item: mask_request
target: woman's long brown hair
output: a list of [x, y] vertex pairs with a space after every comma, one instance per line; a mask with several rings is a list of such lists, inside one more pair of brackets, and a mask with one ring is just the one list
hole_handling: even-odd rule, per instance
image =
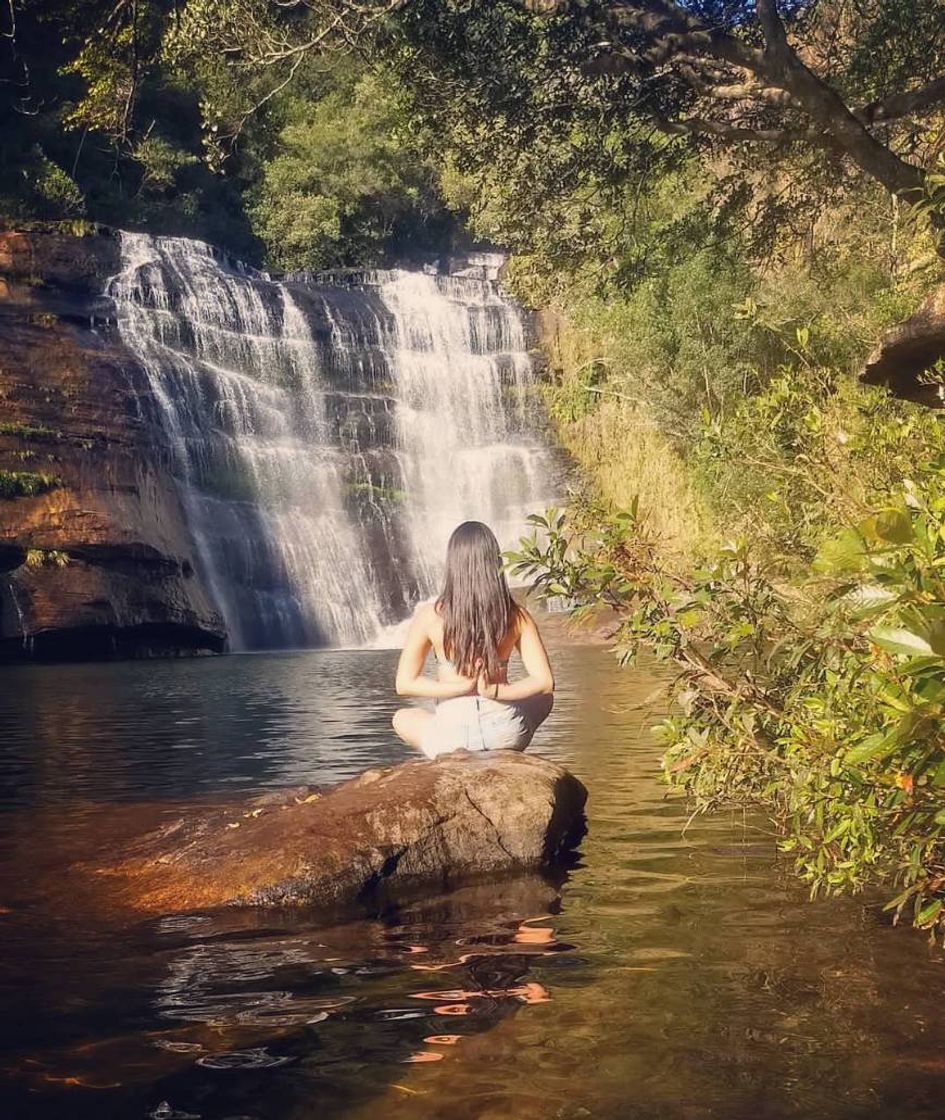
[[444, 652], [461, 676], [476, 677], [482, 671], [491, 683], [501, 678], [500, 645], [518, 618], [519, 609], [513, 600], [503, 571], [499, 543], [490, 528], [481, 522], [467, 520], [452, 533], [447, 550], [445, 585], [435, 605], [444, 622]]

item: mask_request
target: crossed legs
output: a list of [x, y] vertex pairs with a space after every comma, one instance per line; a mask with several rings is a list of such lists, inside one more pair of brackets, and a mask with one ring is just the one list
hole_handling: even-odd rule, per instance
[[[412, 747], [419, 749], [430, 722], [434, 717], [433, 713], [417, 707], [407, 707], [396, 710], [392, 720], [393, 728], [400, 739]], [[525, 749], [537, 728], [541, 725], [550, 713], [553, 706], [553, 696], [549, 694], [541, 694], [516, 703], [515, 707], [524, 715], [528, 735], [520, 744], [518, 749]]]
[[421, 708], [405, 707], [397, 710], [394, 714], [392, 721], [393, 728], [400, 739], [412, 747], [419, 749], [424, 731], [433, 717], [432, 713]]

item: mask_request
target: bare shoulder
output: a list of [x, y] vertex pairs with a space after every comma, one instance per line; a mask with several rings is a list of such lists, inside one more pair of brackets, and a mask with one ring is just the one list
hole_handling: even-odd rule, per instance
[[517, 631], [519, 635], [527, 631], [537, 632], [538, 628], [537, 624], [533, 616], [526, 607], [519, 605], [517, 610], [516, 625]]
[[436, 609], [435, 602], [431, 602], [420, 603], [415, 610], [413, 618], [413, 622], [415, 626], [422, 627], [427, 634], [431, 634], [437, 631], [441, 624], [440, 616]]

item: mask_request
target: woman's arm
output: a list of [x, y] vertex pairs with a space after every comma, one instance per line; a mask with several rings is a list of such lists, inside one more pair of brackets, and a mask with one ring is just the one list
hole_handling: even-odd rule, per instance
[[522, 608], [520, 619], [519, 639], [517, 644], [526, 674], [523, 678], [510, 683], [491, 684], [481, 675], [476, 688], [480, 695], [506, 702], [522, 700], [538, 695], [554, 693], [555, 684], [552, 669], [537, 626], [529, 613]]
[[397, 695], [407, 697], [449, 699], [474, 693], [476, 682], [462, 678], [455, 681], [443, 682], [423, 676], [423, 669], [426, 657], [432, 645], [429, 635], [429, 612], [432, 608], [428, 607], [416, 613], [409, 629], [398, 664], [395, 685]]

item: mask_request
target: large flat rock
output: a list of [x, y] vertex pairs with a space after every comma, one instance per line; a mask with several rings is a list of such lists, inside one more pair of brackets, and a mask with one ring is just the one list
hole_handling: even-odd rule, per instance
[[105, 862], [75, 866], [72, 876], [90, 876], [103, 893], [101, 906], [157, 914], [238, 906], [304, 905], [332, 909], [379, 891], [387, 896], [427, 889], [439, 890], [496, 873], [552, 865], [581, 838], [584, 824], [585, 787], [566, 770], [539, 756], [501, 750], [482, 754], [458, 752], [433, 761], [416, 761], [367, 773], [322, 793], [303, 788], [181, 816], [127, 846]]

